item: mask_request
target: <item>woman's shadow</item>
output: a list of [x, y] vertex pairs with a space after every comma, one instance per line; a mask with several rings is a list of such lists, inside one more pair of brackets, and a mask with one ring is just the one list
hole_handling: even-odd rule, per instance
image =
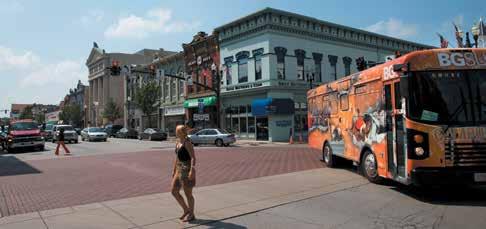
[[189, 225], [184, 228], [186, 228], [197, 227], [204, 224], [205, 228], [212, 229], [246, 229], [247, 227], [231, 223], [216, 220], [202, 219], [196, 219], [192, 221], [191, 221]]

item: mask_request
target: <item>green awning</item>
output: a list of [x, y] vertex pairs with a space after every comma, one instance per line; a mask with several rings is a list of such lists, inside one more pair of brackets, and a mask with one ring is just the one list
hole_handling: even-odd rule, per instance
[[184, 102], [184, 108], [191, 108], [198, 107], [199, 100], [203, 100], [202, 101], [204, 104], [204, 106], [214, 106], [216, 103], [216, 96], [211, 96], [207, 97], [193, 99], [189, 99]]

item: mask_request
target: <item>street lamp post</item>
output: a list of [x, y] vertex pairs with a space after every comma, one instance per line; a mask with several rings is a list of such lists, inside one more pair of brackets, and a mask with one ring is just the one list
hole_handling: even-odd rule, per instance
[[95, 126], [98, 126], [98, 107], [99, 103], [98, 101], [94, 101], [93, 104], [95, 107]]
[[475, 43], [474, 44], [475, 48], [478, 48], [478, 40], [480, 32], [480, 29], [478, 24], [474, 25], [471, 29], [472, 35], [473, 33], [473, 38]]

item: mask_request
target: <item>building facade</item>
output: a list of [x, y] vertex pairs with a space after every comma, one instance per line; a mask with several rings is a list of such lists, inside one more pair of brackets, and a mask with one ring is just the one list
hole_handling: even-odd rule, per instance
[[[124, 125], [141, 131], [147, 128], [158, 128], [171, 135], [175, 135], [175, 126], [179, 124], [183, 124], [185, 119], [185, 115], [183, 107], [184, 97], [184, 81], [166, 75], [178, 76], [182, 77], [184, 72], [184, 64], [182, 52], [173, 52], [164, 56], [158, 56], [152, 63], [143, 65], [134, 65], [130, 66], [128, 71], [125, 72], [127, 94], [125, 111], [127, 119]], [[160, 97], [157, 103], [159, 107], [154, 113], [148, 115], [143, 113], [137, 106], [135, 99], [136, 94], [143, 84], [149, 81], [155, 81], [160, 87]], [[149, 69], [152, 67], [154, 70]]]
[[186, 91], [186, 100], [184, 104], [186, 115], [186, 119], [194, 121], [195, 127], [198, 128], [215, 127], [219, 126], [221, 114], [220, 113], [220, 101], [218, 101], [217, 95], [213, 89], [219, 90], [220, 83], [217, 79], [217, 74], [219, 74], [220, 60], [219, 53], [218, 36], [215, 34], [209, 35], [204, 32], [199, 32], [194, 36], [192, 41], [188, 44], [183, 44], [184, 53], [185, 69], [186, 74], [190, 77], [192, 82], [198, 83], [206, 87], [188, 83]]
[[[95, 126], [101, 126], [107, 124], [108, 120], [104, 119], [102, 116], [105, 104], [111, 99], [119, 106], [122, 108], [126, 105], [124, 103], [126, 97], [124, 87], [125, 80], [121, 75], [117, 76], [111, 75], [109, 68], [115, 60], [121, 66], [135, 64], [144, 64], [151, 63], [157, 55], [162, 55], [166, 52], [163, 50], [156, 50], [144, 49], [132, 54], [120, 53], [108, 53], [99, 47], [95, 42], [85, 65], [89, 68], [89, 73], [88, 77], [89, 81], [89, 96], [90, 100], [86, 109], [89, 114], [88, 125]], [[123, 113], [123, 117], [115, 121], [115, 124], [123, 124], [125, 118]]]
[[[177, 125], [184, 124], [185, 118], [184, 102], [185, 100], [185, 81], [172, 77], [166, 77], [162, 76], [160, 81], [161, 85], [161, 98], [159, 114], [159, 127], [171, 136], [175, 136], [175, 129]], [[182, 51], [177, 53], [160, 58], [154, 62], [154, 64], [159, 72], [163, 71], [164, 74], [183, 77], [184, 75], [184, 55]]]
[[87, 108], [87, 104], [89, 104], [89, 100], [85, 97], [89, 98], [88, 93], [89, 87], [85, 85], [79, 80], [75, 88], [69, 90], [69, 92], [65, 97], [64, 101], [63, 106], [69, 105], [74, 106], [78, 106], [82, 113], [82, 118], [80, 122], [81, 123], [74, 123], [72, 124], [76, 127], [85, 127], [87, 122], [86, 123], [87, 111], [86, 113]]
[[267, 8], [214, 29], [219, 41], [221, 67], [223, 71], [221, 91], [224, 121], [224, 128], [236, 133], [240, 138], [274, 141], [288, 141], [290, 136], [306, 138], [307, 128], [307, 111], [306, 92], [311, 87], [343, 77], [357, 71], [355, 59], [363, 56], [367, 62], [382, 62], [396, 51], [403, 53], [423, 49], [434, 48], [429, 46], [377, 34], [275, 9]]

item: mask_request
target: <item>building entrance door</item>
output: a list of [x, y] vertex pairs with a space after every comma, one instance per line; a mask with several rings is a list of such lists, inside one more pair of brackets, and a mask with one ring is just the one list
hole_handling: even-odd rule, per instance
[[268, 127], [268, 119], [267, 117], [263, 117], [261, 118], [256, 118], [256, 140], [268, 141], [268, 132], [269, 134]]

